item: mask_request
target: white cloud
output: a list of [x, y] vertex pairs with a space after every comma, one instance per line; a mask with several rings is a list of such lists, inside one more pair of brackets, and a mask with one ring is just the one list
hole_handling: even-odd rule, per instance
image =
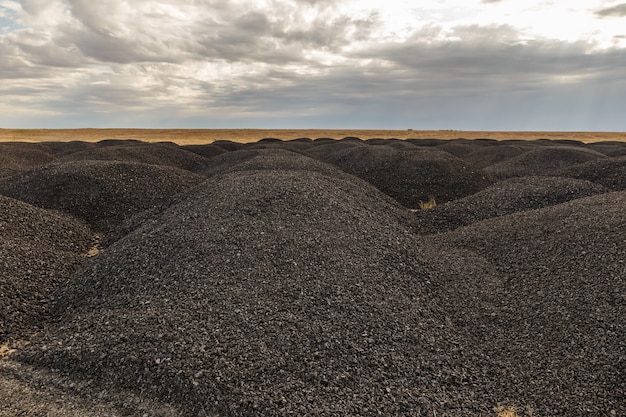
[[[22, 120], [31, 108], [33, 123], [45, 123], [47, 111], [67, 115], [66, 120], [84, 122], [94, 115], [93, 123], [104, 123], [97, 113], [122, 122], [132, 119], [163, 122], [164, 114], [184, 120], [229, 120], [234, 123], [259, 122], [263, 117], [278, 121], [337, 121], [342, 114], [347, 124], [363, 113], [363, 123], [408, 120], [418, 114], [443, 117], [453, 107], [466, 123], [481, 112], [473, 102], [480, 97], [485, 108], [502, 113], [509, 103], [510, 112], [533, 108], [531, 101], [568, 108], [574, 96], [599, 101], [598, 91], [614, 97], [606, 85], [623, 86], [626, 42], [620, 5], [613, 1], [571, 1], [565, 5], [543, 1], [424, 0], [418, 3], [404, 0], [289, 0], [110, 0], [97, 2], [86, 0], [0, 0], [0, 16], [17, 25], [0, 37], [0, 94], [15, 103], [0, 116], [0, 125]], [[571, 111], [563, 111], [562, 123]], [[464, 104], [474, 110], [462, 112]], [[541, 113], [534, 120], [546, 119]]]

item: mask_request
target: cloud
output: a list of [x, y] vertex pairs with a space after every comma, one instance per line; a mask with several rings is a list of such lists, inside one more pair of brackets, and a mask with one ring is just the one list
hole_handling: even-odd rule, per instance
[[596, 13], [597, 16], [602, 18], [611, 17], [626, 17], [626, 2], [618, 5], [611, 7], [599, 10]]
[[[0, 37], [0, 94], [12, 110], [0, 112], [0, 124], [33, 123], [44, 126], [62, 122], [75, 125], [122, 126], [180, 125], [207, 126], [349, 126], [415, 128], [485, 128], [482, 123], [509, 128], [574, 125], [586, 120], [589, 126], [624, 119], [615, 112], [624, 106], [617, 92], [626, 90], [625, 49], [600, 47], [592, 40], [569, 41], [532, 34], [511, 24], [466, 23], [437, 23], [428, 19], [443, 12], [439, 1], [435, 12], [402, 8], [405, 3], [395, 3], [393, 8], [378, 11], [355, 0], [149, 0], [95, 2], [86, 0], [24, 0], [9, 18], [24, 25]], [[403, 24], [396, 26], [386, 13], [395, 10], [404, 11]], [[483, 4], [482, 9], [493, 13], [494, 7]], [[596, 118], [585, 117], [586, 110]]]

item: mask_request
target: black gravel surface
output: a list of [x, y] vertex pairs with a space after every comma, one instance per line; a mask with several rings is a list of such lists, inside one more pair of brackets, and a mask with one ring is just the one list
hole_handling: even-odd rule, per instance
[[[0, 196], [0, 283], [3, 287], [0, 299], [11, 319], [3, 338], [27, 338], [0, 368], [0, 415], [77, 415], [178, 416], [498, 416], [494, 406], [516, 407], [518, 416], [618, 417], [626, 414], [626, 192], [618, 191], [624, 161], [575, 142], [414, 141], [363, 141], [354, 139], [341, 140], [264, 141], [258, 145], [218, 144], [224, 151], [195, 165], [199, 175], [169, 167], [123, 162], [87, 161], [47, 165], [0, 181], [0, 194], [9, 189], [26, 199], [38, 199], [86, 219], [106, 233], [97, 256], [82, 256], [92, 243], [90, 231], [73, 217]], [[507, 147], [508, 175], [534, 175], [495, 182], [477, 168], [494, 160], [498, 147]], [[422, 200], [433, 194], [440, 204], [433, 209], [412, 213], [407, 198], [419, 194]], [[146, 144], [108, 141], [95, 147], [144, 149], [146, 160], [159, 151]], [[441, 146], [479, 149], [458, 158], [442, 150]], [[51, 155], [69, 152], [46, 144]], [[526, 152], [512, 156], [517, 146]], [[539, 176], [557, 172], [560, 177]]]
[[95, 231], [106, 232], [138, 212], [151, 208], [162, 203], [175, 194], [204, 180], [202, 176], [178, 169], [170, 167], [136, 163], [108, 161], [79, 161], [46, 165], [0, 181], [0, 194], [12, 197], [40, 207], [59, 210], [69, 213], [89, 223]]
[[46, 164], [56, 160], [55, 156], [44, 147], [37, 144], [21, 143], [0, 143], [0, 178], [11, 176], [37, 166]]
[[453, 229], [487, 219], [523, 211], [532, 210], [548, 206], [556, 205], [571, 200], [610, 191], [605, 186], [588, 181], [557, 177], [548, 177], [539, 176], [533, 177], [513, 178], [499, 182], [488, 188], [467, 197], [449, 202], [431, 209], [416, 211], [414, 220], [415, 228], [418, 233], [436, 233]]
[[51, 291], [60, 280], [67, 277], [81, 261], [91, 245], [92, 237], [88, 228], [82, 223], [62, 213], [41, 209], [8, 197], [0, 195], [0, 343], [32, 335], [46, 316]]
[[150, 144], [137, 141], [128, 141], [121, 145], [118, 144], [114, 141], [104, 141], [98, 143], [96, 147], [64, 155], [61, 159], [64, 161], [92, 161], [96, 160], [117, 161], [135, 162], [165, 166], [169, 166], [192, 171], [207, 160], [206, 158], [198, 154], [184, 149], [173, 143], [156, 143]]
[[518, 156], [535, 148], [531, 145], [501, 145], [499, 146], [493, 146], [481, 148], [468, 154], [463, 157], [464, 160], [479, 168], [484, 168]]
[[405, 206], [411, 208], [419, 207], [420, 201], [426, 201], [433, 197], [441, 203], [469, 195], [484, 188], [492, 183], [491, 178], [479, 169], [448, 153], [437, 149], [421, 149], [401, 150], [391, 146], [364, 145], [352, 142], [343, 142], [312, 149], [308, 154], [335, 165], [344, 171], [367, 181]]
[[505, 395], [533, 405], [537, 415], [564, 416], [626, 416], [626, 234], [626, 192], [616, 192], [597, 195], [554, 206], [492, 219], [447, 233], [431, 236], [434, 258], [446, 253], [455, 263], [448, 262], [446, 289], [453, 291], [449, 298], [457, 325], [464, 326], [492, 363], [497, 364], [493, 371]]
[[201, 156], [205, 158], [210, 158], [219, 155], [223, 153], [228, 152], [227, 150], [217, 145], [211, 144], [206, 144], [202, 145], [185, 145], [180, 147], [183, 149], [192, 152]]
[[550, 175], [555, 173], [560, 169], [597, 159], [606, 157], [604, 154], [584, 147], [579, 147], [559, 145], [560, 146], [546, 146], [538, 148], [490, 166], [486, 167], [484, 171], [501, 178], [519, 177], [533, 175]]
[[614, 142], [609, 141], [605, 142], [600, 142], [588, 144], [587, 147], [594, 150], [602, 153], [607, 156], [614, 157], [626, 156], [626, 143], [622, 142]]
[[619, 157], [600, 159], [572, 166], [559, 171], [558, 174], [562, 176], [588, 180], [601, 184], [612, 190], [617, 191], [626, 190], [626, 156]]

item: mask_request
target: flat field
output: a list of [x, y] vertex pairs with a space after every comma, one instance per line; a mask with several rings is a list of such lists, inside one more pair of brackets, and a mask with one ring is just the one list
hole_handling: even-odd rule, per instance
[[170, 141], [181, 145], [210, 143], [220, 139], [246, 143], [257, 141], [264, 138], [276, 138], [286, 140], [306, 137], [314, 139], [324, 137], [339, 139], [350, 136], [363, 139], [378, 138], [395, 138], [399, 139], [420, 138], [455, 139], [461, 138], [472, 139], [484, 138], [501, 140], [512, 139], [534, 140], [543, 138], [555, 140], [572, 139], [588, 143], [602, 141], [626, 141], [626, 132], [559, 132], [505, 131], [501, 132], [491, 131], [429, 130], [368, 130], [346, 129], [123, 129], [87, 129], [0, 129], [0, 142], [15, 141], [37, 142], [46, 141], [69, 141], [80, 140], [88, 142], [95, 142], [105, 139], [136, 139], [148, 142]]

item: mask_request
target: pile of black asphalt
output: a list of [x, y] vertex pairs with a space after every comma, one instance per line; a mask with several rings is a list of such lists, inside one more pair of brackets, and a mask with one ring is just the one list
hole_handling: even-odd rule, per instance
[[626, 190], [626, 156], [619, 156], [621, 157], [604, 158], [591, 161], [586, 163], [574, 165], [556, 172], [561, 176], [589, 180], [603, 185], [612, 190], [617, 191]]
[[367, 181], [405, 206], [411, 208], [419, 207], [420, 202], [427, 201], [432, 197], [442, 203], [472, 194], [492, 184], [491, 176], [459, 158], [443, 150], [419, 147], [399, 149], [393, 146], [373, 146], [355, 142], [339, 142], [310, 149], [307, 154], [338, 167], [344, 171]]
[[29, 336], [37, 331], [47, 314], [51, 291], [62, 278], [68, 276], [82, 261], [92, 242], [92, 236], [86, 225], [62, 213], [41, 209], [11, 198], [0, 195], [0, 343]]
[[532, 210], [563, 203], [575, 199], [597, 194], [608, 192], [607, 188], [600, 184], [589, 181], [560, 177], [533, 176], [529, 177], [513, 178], [501, 181], [483, 190], [469, 196], [440, 205], [428, 210], [420, 210], [415, 213], [414, 224], [417, 232], [423, 234], [437, 233], [472, 224], [479, 221], [523, 211]]
[[[168, 146], [200, 157], [187, 171], [167, 166], [115, 161], [53, 162], [0, 180], [2, 262], [14, 284], [2, 313], [13, 320], [4, 339], [27, 338], [0, 366], [0, 392], [19, 392], [0, 401], [6, 415], [73, 415], [89, 408], [89, 415], [166, 416], [379, 416], [497, 416], [497, 407], [510, 407], [520, 416], [626, 416], [626, 194], [621, 185], [623, 161], [614, 143], [587, 145], [574, 141], [409, 140], [307, 139], [285, 142], [270, 138], [248, 146], [222, 140], [205, 149]], [[136, 142], [107, 141], [94, 145], [46, 146], [53, 158], [99, 149], [134, 148], [136, 159], [147, 161], [164, 147]], [[90, 257], [84, 256], [97, 230], [106, 242]], [[20, 307], [44, 304], [34, 318], [20, 318]], [[414, 210], [432, 195], [439, 204], [430, 210]], [[28, 294], [29, 288], [44, 288], [43, 292]], [[66, 405], [54, 401], [60, 396], [68, 400]], [[45, 282], [43, 270], [55, 278]]]
[[0, 180], [0, 194], [18, 199], [43, 208], [59, 210], [72, 215], [86, 222], [97, 232], [104, 232], [108, 231], [139, 212], [157, 206], [176, 194], [204, 180], [202, 176], [183, 170], [167, 166], [159, 166], [140, 163], [109, 161], [76, 161], [49, 164]]
[[576, 146], [546, 146], [537, 148], [521, 154], [517, 156], [489, 166], [483, 170], [499, 178], [503, 178], [518, 177], [536, 175], [550, 175], [555, 173], [560, 169], [601, 158], [607, 158], [604, 154], [584, 147]]
[[98, 143], [93, 147], [75, 152], [65, 153], [60, 159], [63, 161], [92, 161], [97, 160], [134, 162], [157, 165], [174, 167], [187, 170], [194, 170], [206, 160], [206, 158], [198, 154], [185, 149], [173, 143], [156, 143], [150, 144], [141, 142], [127, 141], [117, 145], [116, 141], [104, 141]]
[[35, 144], [14, 142], [8, 143], [0, 143], [0, 178], [11, 176], [34, 167], [52, 162], [57, 158], [49, 151], [44, 146]]

